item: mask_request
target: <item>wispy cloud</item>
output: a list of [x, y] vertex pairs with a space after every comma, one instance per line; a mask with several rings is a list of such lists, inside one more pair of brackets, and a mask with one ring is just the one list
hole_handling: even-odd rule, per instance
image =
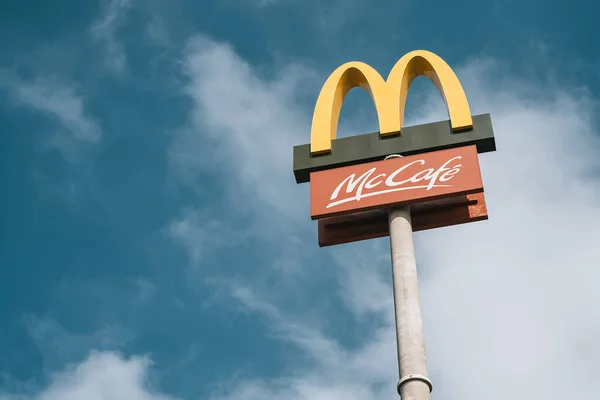
[[191, 40], [186, 50], [185, 71], [190, 80], [185, 92], [195, 101], [190, 130], [176, 139], [170, 150], [170, 158], [177, 168], [187, 174], [197, 174], [210, 165], [228, 165], [228, 177], [236, 196], [244, 195], [256, 198], [259, 202], [248, 202], [247, 206], [267, 207], [276, 212], [281, 212], [289, 216], [297, 215], [296, 208], [303, 202], [290, 201], [288, 194], [281, 191], [277, 183], [285, 183], [292, 191], [299, 191], [292, 183], [293, 178], [289, 172], [292, 145], [304, 142], [304, 134], [309, 128], [308, 122], [295, 106], [295, 91], [300, 85], [309, 83], [313, 77], [307, 70], [293, 66], [285, 70], [271, 82], [263, 82], [252, 70], [249, 65], [238, 57], [230, 46], [216, 43], [204, 37], [199, 36]]
[[29, 108], [59, 123], [59, 127], [41, 141], [47, 146], [59, 150], [67, 161], [79, 161], [86, 152], [100, 141], [102, 136], [101, 128], [97, 120], [86, 111], [86, 99], [78, 90], [75, 85], [49, 78], [38, 78], [30, 80], [26, 80], [13, 73], [6, 71], [0, 71], [0, 87], [7, 90], [14, 106]]
[[239, 7], [255, 7], [260, 8], [270, 6], [277, 4], [286, 3], [290, 0], [247, 0], [243, 2], [238, 2], [230, 0], [219, 0], [219, 2], [228, 5]]
[[223, 227], [223, 224], [216, 219], [208, 216], [206, 212], [202, 212], [191, 208], [183, 211], [180, 216], [172, 219], [164, 230], [165, 234], [184, 249], [188, 257], [193, 268], [197, 268], [201, 265], [206, 252], [214, 247], [226, 245], [228, 241], [232, 239], [230, 232]]
[[[260, 298], [248, 287], [233, 285], [230, 293], [246, 308], [267, 318], [271, 332], [276, 338], [293, 344], [312, 360], [308, 367], [302, 364], [291, 366], [286, 376], [269, 381], [261, 380], [242, 382], [230, 392], [215, 394], [214, 399], [235, 399], [243, 397], [253, 400], [287, 398], [295, 400], [314, 399], [331, 400], [343, 397], [354, 400], [387, 397], [394, 391], [393, 385], [384, 385], [394, 380], [395, 345], [393, 341], [394, 334], [392, 324], [372, 324], [371, 331], [357, 348], [348, 348], [341, 345], [336, 339], [325, 334], [314, 322], [304, 321], [287, 312], [283, 312], [276, 306]], [[393, 309], [389, 309], [384, 312], [393, 317]], [[360, 267], [357, 264], [350, 262], [351, 267]]]
[[91, 28], [92, 37], [102, 45], [105, 53], [105, 63], [109, 68], [118, 73], [124, 73], [127, 69], [127, 56], [123, 44], [117, 40], [117, 31], [121, 26], [132, 3], [132, 0], [111, 0], [105, 2], [103, 11]]
[[138, 292], [137, 296], [135, 298], [134, 302], [139, 305], [142, 305], [146, 303], [150, 300], [157, 294], [158, 290], [154, 283], [146, 279], [142, 278], [135, 279], [135, 285], [137, 286]]

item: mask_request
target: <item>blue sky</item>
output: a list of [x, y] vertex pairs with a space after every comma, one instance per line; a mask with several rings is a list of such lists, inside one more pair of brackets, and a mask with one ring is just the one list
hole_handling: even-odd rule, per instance
[[[480, 156], [490, 221], [416, 234], [426, 345], [435, 399], [595, 399], [600, 387], [593, 372], [600, 369], [599, 247], [600, 135], [597, 116], [600, 84], [596, 3], [512, 1], [478, 2], [235, 0], [125, 0], [6, 3], [0, 16], [0, 173], [2, 188], [0, 230], [0, 400], [169, 400], [180, 399], [235, 400], [313, 400], [394, 398], [397, 373], [388, 240], [381, 239], [324, 249], [317, 247], [316, 226], [308, 216], [308, 186], [294, 184], [291, 146], [308, 142], [312, 108], [321, 85], [336, 66], [353, 59], [368, 62], [384, 75], [399, 57], [413, 49], [429, 49], [447, 60], [461, 79], [474, 114], [491, 112], [499, 151]], [[431, 83], [420, 77], [410, 92], [407, 117], [410, 124], [447, 119], [442, 101]], [[364, 92], [352, 91], [341, 113], [340, 134], [345, 135], [377, 131], [373, 108]]]

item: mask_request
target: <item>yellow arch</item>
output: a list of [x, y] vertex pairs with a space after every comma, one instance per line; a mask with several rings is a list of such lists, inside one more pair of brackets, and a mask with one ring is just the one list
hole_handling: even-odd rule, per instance
[[353, 87], [361, 87], [371, 96], [377, 112], [380, 134], [384, 136], [400, 132], [404, 125], [404, 117], [407, 93], [411, 83], [418, 76], [426, 76], [436, 85], [446, 105], [454, 131], [472, 128], [472, 120], [468, 102], [461, 84], [451, 68], [438, 56], [425, 50], [418, 50], [405, 54], [393, 67], [386, 82], [376, 70], [363, 62], [349, 62], [337, 68], [329, 77], [322, 88], [315, 106], [312, 123], [310, 151], [313, 156], [331, 152], [331, 141], [336, 138], [339, 116], [345, 96]]
[[[432, 52], [421, 50], [409, 52], [399, 60], [392, 69], [386, 83], [396, 89], [395, 97], [399, 102], [400, 130], [404, 125], [404, 119], [406, 100], [410, 85], [417, 76], [425, 76], [433, 82], [439, 91], [447, 107], [453, 131], [473, 128], [472, 119], [468, 102], [461, 84], [451, 67], [442, 59]], [[381, 131], [382, 137], [393, 132], [389, 131]]]

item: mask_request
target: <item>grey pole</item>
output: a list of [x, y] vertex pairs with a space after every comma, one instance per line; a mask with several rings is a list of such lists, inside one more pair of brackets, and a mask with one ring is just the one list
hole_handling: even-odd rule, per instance
[[408, 206], [391, 209], [388, 214], [389, 222], [390, 240], [396, 325], [399, 371], [400, 378], [397, 388], [402, 400], [429, 400], [432, 384], [428, 377], [428, 372], [426, 358], [418, 288], [418, 282], [410, 210]]

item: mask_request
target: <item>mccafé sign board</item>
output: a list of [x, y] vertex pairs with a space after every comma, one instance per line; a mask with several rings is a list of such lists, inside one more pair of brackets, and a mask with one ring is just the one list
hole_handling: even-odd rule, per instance
[[318, 219], [392, 207], [401, 205], [441, 199], [453, 196], [482, 192], [483, 188], [476, 148], [475, 145], [399, 158], [392, 158], [387, 160], [311, 173], [310, 201], [311, 219]]
[[[310, 143], [294, 147], [294, 172], [297, 183], [310, 182], [311, 202], [311, 218], [319, 220], [319, 245], [325, 246], [387, 235], [387, 210], [394, 206], [410, 204], [414, 231], [488, 219], [477, 154], [496, 150], [490, 114], [472, 116], [463, 88], [451, 68], [438, 55], [418, 49], [403, 56], [392, 69], [386, 81], [369, 65], [359, 62], [349, 62], [336, 69], [325, 82], [317, 100], [313, 116]], [[429, 78], [437, 87], [447, 107], [450, 120], [404, 128], [404, 111], [409, 87], [414, 78], [421, 75]], [[353, 87], [362, 87], [371, 96], [378, 116], [379, 132], [337, 139], [338, 119], [345, 96]], [[390, 154], [399, 154], [404, 157], [384, 160]]]

